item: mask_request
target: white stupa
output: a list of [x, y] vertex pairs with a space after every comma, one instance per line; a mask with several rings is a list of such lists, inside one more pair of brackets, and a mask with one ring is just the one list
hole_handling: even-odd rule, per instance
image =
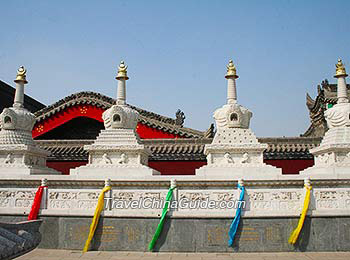
[[46, 161], [47, 157], [50, 153], [38, 147], [35, 143], [32, 137], [32, 132], [36, 119], [34, 115], [31, 112], [24, 108], [24, 85], [28, 83], [26, 79], [26, 70], [22, 65], [18, 70], [16, 79], [14, 81], [16, 84], [16, 89], [13, 107], [4, 109], [0, 115], [0, 178], [10, 178], [19, 175], [48, 174], [60, 174], [60, 173], [50, 168], [46, 167]]
[[300, 173], [300, 177], [306, 177], [324, 179], [350, 179], [350, 105], [347, 93], [346, 81], [345, 79], [347, 76], [345, 68], [341, 60], [339, 59], [336, 65], [336, 75], [333, 77], [337, 78], [337, 104], [326, 110], [324, 114], [326, 119], [329, 130], [325, 134], [320, 145], [309, 151], [314, 155], [315, 161], [315, 166], [306, 169]]
[[99, 135], [93, 144], [84, 146], [84, 149], [89, 152], [89, 160], [88, 164], [71, 170], [71, 175], [77, 175], [81, 178], [97, 178], [124, 179], [141, 179], [149, 177], [153, 175], [159, 175], [160, 173], [148, 167], [148, 158], [151, 152], [142, 144], [136, 130], [139, 114], [137, 111], [129, 107], [126, 103], [126, 80], [128, 80], [127, 71], [127, 67], [122, 60], [119, 66], [116, 78], [118, 82], [117, 99], [116, 104], [105, 111], [102, 116], [105, 128]]
[[216, 123], [217, 131], [211, 144], [205, 145], [205, 153], [207, 157], [207, 165], [200, 168], [196, 171], [196, 176], [211, 179], [237, 179], [241, 178], [248, 179], [278, 179], [282, 174], [280, 169], [267, 165], [263, 161], [263, 151], [267, 148], [267, 144], [261, 144], [249, 127], [252, 112], [237, 103], [236, 80], [238, 76], [236, 73], [236, 69], [231, 59], [227, 67], [227, 73], [225, 77], [228, 81], [227, 92], [227, 104], [218, 109], [214, 113], [214, 118]]

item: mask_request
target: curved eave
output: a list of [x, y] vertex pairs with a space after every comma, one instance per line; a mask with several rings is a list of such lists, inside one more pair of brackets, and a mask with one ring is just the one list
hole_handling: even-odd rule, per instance
[[306, 97], [306, 104], [310, 111], [311, 109], [312, 111], [313, 106], [314, 108], [315, 102], [312, 98], [311, 98], [309, 94], [307, 92]]
[[[73, 107], [81, 109], [81, 106], [88, 106], [93, 108], [91, 113], [79, 113], [79, 111], [75, 111], [74, 116], [84, 116], [92, 118], [102, 122], [101, 114], [115, 103], [115, 100], [111, 98], [95, 92], [78, 92], [80, 93], [73, 94], [65, 98], [60, 100], [55, 103], [40, 110], [35, 113], [37, 119], [33, 136], [38, 136], [45, 132], [49, 132], [49, 129], [41, 130], [44, 126], [45, 119], [55, 121], [58, 114], [66, 112]], [[140, 113], [140, 117], [139, 122], [145, 125], [180, 137], [191, 138], [202, 138], [205, 134], [204, 132], [176, 125], [175, 119], [167, 117], [129, 105], [132, 108], [136, 110]], [[70, 117], [66, 120], [60, 119], [60, 122], [53, 122], [52, 125], [57, 126], [73, 118]]]

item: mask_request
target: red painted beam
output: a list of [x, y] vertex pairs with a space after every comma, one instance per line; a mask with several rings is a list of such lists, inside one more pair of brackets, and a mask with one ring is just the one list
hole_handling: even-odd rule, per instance
[[61, 111], [56, 113], [50, 117], [40, 122], [35, 124], [32, 132], [33, 138], [35, 138], [50, 131], [55, 128], [75, 118], [83, 116], [84, 117], [88, 117], [94, 119], [98, 121], [103, 122], [102, 118], [102, 114], [104, 110], [95, 106], [89, 105], [76, 105], [78, 106], [69, 107]]
[[[98, 121], [103, 122], [102, 118], [102, 114], [105, 110], [101, 108], [91, 105], [76, 105], [65, 109], [56, 113], [50, 117], [40, 122], [35, 124], [32, 133], [33, 138], [40, 136], [52, 130], [57, 127], [62, 125], [71, 120], [78, 117], [87, 117]], [[173, 134], [138, 123], [136, 131], [142, 139], [172, 138], [180, 138], [180, 136]]]

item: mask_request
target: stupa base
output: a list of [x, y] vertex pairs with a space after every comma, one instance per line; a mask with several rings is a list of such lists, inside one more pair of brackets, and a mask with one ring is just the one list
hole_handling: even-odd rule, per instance
[[234, 180], [241, 179], [248, 180], [276, 180], [281, 179], [282, 175], [281, 169], [276, 168], [272, 166], [263, 164], [259, 165], [242, 167], [238, 166], [233, 167], [231, 166], [204, 166], [196, 170], [196, 177], [211, 180]]
[[112, 180], [119, 180], [132, 179], [143, 180], [152, 178], [152, 176], [157, 176], [161, 173], [157, 171], [144, 165], [132, 165], [122, 166], [100, 165], [86, 165], [73, 169], [72, 169], [70, 173], [72, 177], [75, 176], [79, 179], [89, 179], [100, 180], [98, 179], [104, 180], [108, 178]]

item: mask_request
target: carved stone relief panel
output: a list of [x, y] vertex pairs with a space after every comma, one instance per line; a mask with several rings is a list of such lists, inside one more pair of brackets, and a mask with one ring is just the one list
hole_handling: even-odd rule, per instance
[[22, 208], [20, 209], [27, 208], [31, 209], [30, 208], [33, 202], [36, 190], [37, 189], [30, 189], [26, 188], [20, 189], [13, 189], [7, 188], [9, 189], [0, 189], [0, 208], [12, 208], [10, 209], [18, 208]]
[[313, 205], [316, 210], [325, 210], [336, 209], [349, 210], [350, 208], [350, 189], [344, 188], [331, 189], [331, 188], [327, 189], [315, 188], [313, 194], [314, 201], [314, 205]]
[[262, 210], [268, 212], [272, 212], [291, 211], [300, 210], [302, 206], [302, 198], [304, 193], [303, 189], [255, 189], [253, 190], [247, 190], [245, 200], [246, 198], [247, 204], [246, 211], [256, 212], [258, 214]]
[[77, 190], [57, 190], [49, 189], [48, 198], [48, 209], [67, 209], [76, 210], [93, 209], [96, 207], [98, 198], [100, 191], [92, 190], [81, 191]]

